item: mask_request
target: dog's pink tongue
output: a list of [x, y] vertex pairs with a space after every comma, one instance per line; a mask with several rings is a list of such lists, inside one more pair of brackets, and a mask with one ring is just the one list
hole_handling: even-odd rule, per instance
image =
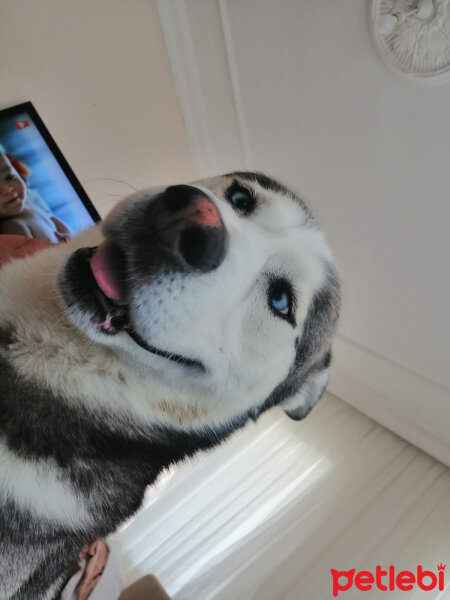
[[98, 249], [90, 261], [91, 269], [94, 277], [99, 287], [107, 297], [114, 301], [120, 301], [122, 296], [120, 288], [111, 271], [108, 261], [107, 253], [103, 245], [98, 248]]

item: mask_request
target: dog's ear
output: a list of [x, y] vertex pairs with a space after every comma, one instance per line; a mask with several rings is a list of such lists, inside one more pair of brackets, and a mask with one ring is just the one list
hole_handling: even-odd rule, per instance
[[294, 420], [300, 420], [306, 417], [320, 399], [327, 385], [329, 378], [329, 373], [330, 367], [327, 366], [323, 368], [312, 370], [306, 377], [296, 394], [288, 398], [280, 403], [280, 407], [285, 411], [288, 416]]

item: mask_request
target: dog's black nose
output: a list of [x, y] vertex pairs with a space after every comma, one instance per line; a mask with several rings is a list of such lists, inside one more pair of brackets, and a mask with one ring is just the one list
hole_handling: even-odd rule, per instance
[[223, 260], [225, 255], [228, 236], [220, 214], [213, 201], [200, 190], [192, 186], [186, 185], [178, 185], [169, 187], [158, 197], [149, 204], [145, 217], [148, 227], [148, 240], [163, 266], [168, 266], [177, 270], [195, 270], [206, 272], [217, 268]]

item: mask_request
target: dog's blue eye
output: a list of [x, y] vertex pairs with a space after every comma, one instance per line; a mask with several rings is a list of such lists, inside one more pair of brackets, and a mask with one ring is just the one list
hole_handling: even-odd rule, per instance
[[269, 304], [271, 309], [278, 315], [289, 320], [292, 320], [293, 302], [292, 290], [288, 282], [283, 280], [277, 280], [270, 285], [269, 292]]
[[235, 208], [240, 213], [244, 215], [248, 215], [254, 210], [256, 202], [251, 192], [245, 188], [240, 186], [236, 181], [226, 192], [226, 196], [229, 201]]
[[273, 308], [278, 312], [284, 315], [288, 315], [290, 311], [291, 304], [289, 294], [285, 291], [280, 291], [272, 295], [271, 300]]
[[240, 210], [244, 212], [248, 210], [251, 204], [252, 200], [248, 192], [241, 190], [234, 192], [231, 196], [231, 202]]

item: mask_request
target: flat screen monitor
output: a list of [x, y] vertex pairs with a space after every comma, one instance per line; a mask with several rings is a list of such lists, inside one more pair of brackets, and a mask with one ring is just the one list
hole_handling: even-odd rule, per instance
[[0, 111], [0, 234], [17, 234], [55, 242], [64, 242], [78, 232], [100, 221], [100, 217], [74, 173], [30, 101]]

